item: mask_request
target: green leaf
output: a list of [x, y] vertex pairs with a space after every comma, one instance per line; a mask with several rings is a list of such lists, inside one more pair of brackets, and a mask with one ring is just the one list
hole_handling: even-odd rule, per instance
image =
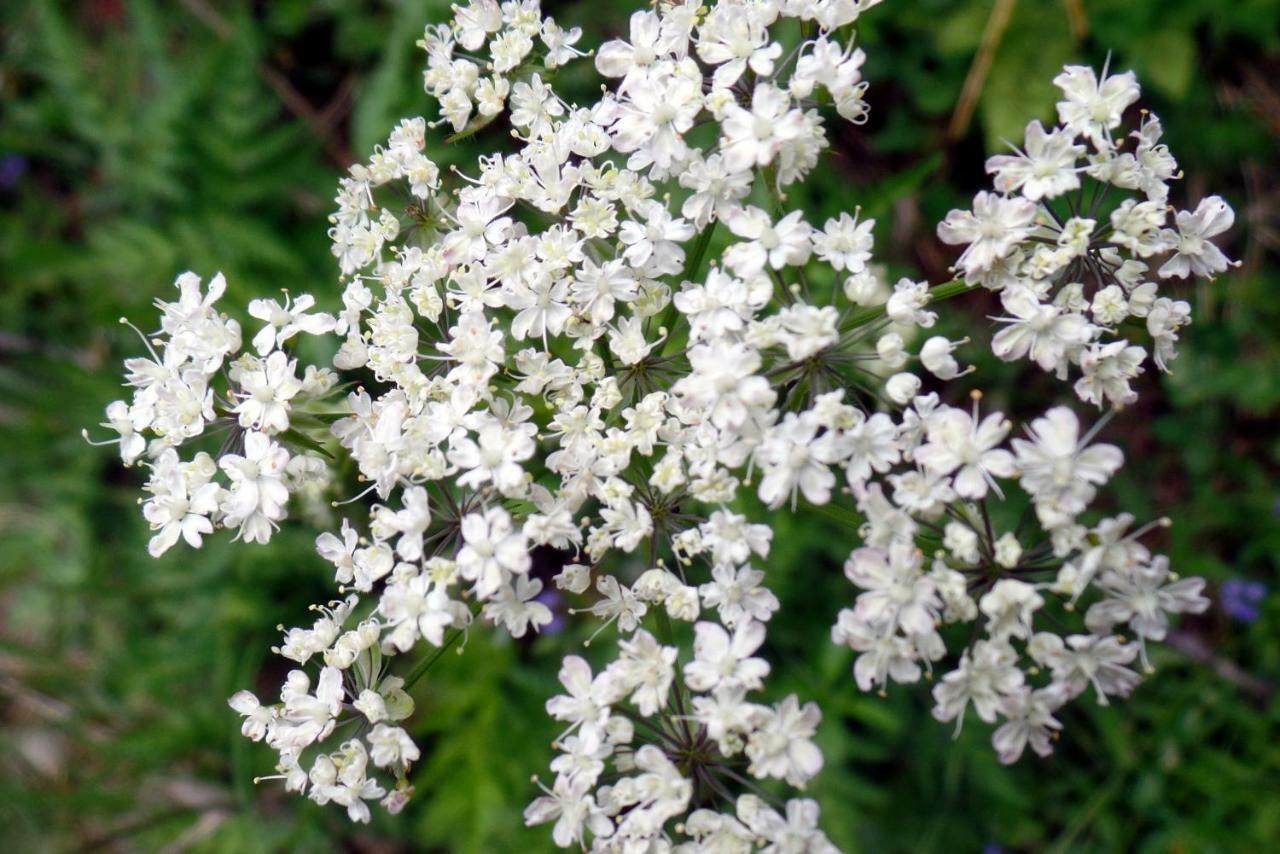
[[1051, 80], [1070, 58], [1073, 46], [1063, 11], [1059, 4], [1024, 2], [1018, 5], [997, 50], [979, 102], [979, 108], [988, 152], [1006, 151], [1005, 141], [1021, 144], [1026, 124], [1032, 119], [1051, 120], [1059, 93]]
[[1140, 75], [1140, 79], [1171, 99], [1180, 100], [1185, 96], [1197, 66], [1198, 54], [1192, 34], [1188, 31], [1170, 29], [1151, 33], [1136, 43], [1129, 54]]

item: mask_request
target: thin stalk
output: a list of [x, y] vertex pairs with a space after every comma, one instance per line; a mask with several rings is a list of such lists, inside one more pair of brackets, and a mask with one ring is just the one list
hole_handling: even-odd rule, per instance
[[463, 629], [455, 629], [445, 640], [441, 646], [416, 665], [405, 678], [404, 689], [407, 690], [413, 686], [442, 655], [465, 633]]
[[[717, 226], [718, 220], [713, 219], [699, 236], [689, 256], [684, 269], [681, 274], [681, 280], [696, 281], [700, 275], [703, 265], [706, 260], [711, 241]], [[661, 326], [667, 328], [668, 346], [673, 338], [674, 325], [678, 317], [678, 310], [674, 303], [675, 290], [673, 288], [672, 299], [662, 318]]]

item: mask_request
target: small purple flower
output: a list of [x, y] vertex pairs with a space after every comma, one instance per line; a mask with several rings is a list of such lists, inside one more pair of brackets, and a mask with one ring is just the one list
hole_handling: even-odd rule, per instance
[[0, 190], [12, 189], [27, 171], [28, 167], [28, 160], [20, 154], [7, 154], [0, 157]]
[[1240, 622], [1251, 623], [1257, 620], [1261, 614], [1261, 605], [1267, 594], [1267, 586], [1258, 580], [1230, 579], [1223, 583], [1220, 590], [1221, 607], [1229, 616]]
[[566, 619], [564, 613], [565, 600], [561, 593], [553, 588], [545, 588], [535, 599], [545, 605], [552, 611], [553, 617], [551, 622], [541, 627], [540, 633], [546, 635], [553, 635], [562, 632], [566, 625]]

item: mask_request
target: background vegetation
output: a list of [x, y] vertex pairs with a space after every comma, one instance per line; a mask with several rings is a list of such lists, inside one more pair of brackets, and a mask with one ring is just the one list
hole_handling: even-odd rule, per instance
[[[272, 626], [299, 620], [307, 603], [327, 597], [331, 580], [302, 529], [286, 528], [269, 547], [175, 549], [161, 561], [147, 559], [136, 473], [79, 437], [118, 392], [118, 362], [139, 346], [115, 321], [122, 314], [148, 326], [151, 303], [181, 270], [226, 271], [234, 302], [286, 286], [336, 306], [336, 268], [327, 250], [326, 219], [338, 169], [368, 152], [400, 116], [428, 112], [415, 42], [424, 24], [448, 16], [446, 0], [162, 0], [2, 1], [0, 21], [0, 719], [0, 830], [7, 850], [464, 851], [546, 850], [548, 834], [520, 826], [531, 771], [546, 767], [553, 729], [540, 710], [571, 632], [516, 646], [475, 632], [462, 658], [447, 656], [417, 690], [425, 745], [413, 807], [366, 828], [250, 779], [269, 770], [269, 751], [241, 740], [224, 699], [238, 688], [276, 679]], [[824, 700], [827, 768], [814, 787], [833, 838], [850, 851], [1098, 850], [1265, 851], [1280, 840], [1280, 597], [1274, 594], [1280, 550], [1280, 257], [1280, 2], [1254, 0], [890, 0], [863, 19], [874, 118], [866, 127], [836, 130], [829, 177], [797, 203], [823, 213], [859, 203], [879, 220], [878, 247], [896, 269], [942, 281], [951, 256], [933, 238], [931, 225], [983, 183], [983, 156], [1052, 108], [1051, 76], [1068, 59], [1136, 69], [1188, 176], [1176, 202], [1219, 191], [1240, 213], [1229, 251], [1246, 262], [1240, 271], [1192, 294], [1196, 319], [1173, 377], [1145, 379], [1144, 403], [1108, 428], [1131, 458], [1115, 503], [1147, 518], [1167, 514], [1178, 522], [1162, 543], [1180, 571], [1208, 576], [1219, 604], [1183, 626], [1131, 703], [1073, 709], [1056, 757], [1000, 768], [976, 720], [957, 739], [930, 719], [925, 689], [861, 696], [851, 684], [849, 654], [812, 643], [850, 592], [837, 567], [854, 535], [841, 526], [781, 520], [769, 572], [786, 605], [774, 624], [770, 654], [792, 689]], [[979, 375], [996, 406], [1043, 404], [1060, 386], [985, 362]], [[543, 2], [563, 22], [588, 24], [587, 43], [624, 28], [629, 2]], [[467, 161], [501, 134], [430, 152], [440, 161]], [[1263, 595], [1251, 614], [1240, 582], [1261, 582]], [[976, 317], [993, 306], [968, 302]]]

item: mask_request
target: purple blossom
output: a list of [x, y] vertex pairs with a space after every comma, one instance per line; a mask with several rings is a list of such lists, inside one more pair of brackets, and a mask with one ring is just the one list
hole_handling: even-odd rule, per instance
[[551, 622], [541, 627], [540, 633], [546, 635], [553, 635], [562, 632], [566, 625], [566, 619], [564, 613], [564, 607], [565, 601], [563, 595], [557, 590], [553, 588], [545, 588], [535, 599], [552, 610], [553, 618]]
[[0, 157], [0, 189], [6, 190], [14, 188], [28, 169], [28, 162], [26, 158], [17, 154], [7, 154]]
[[1229, 616], [1240, 622], [1251, 623], [1257, 620], [1261, 614], [1261, 605], [1268, 592], [1265, 584], [1259, 581], [1242, 579], [1230, 579], [1223, 583], [1220, 590], [1221, 607]]

